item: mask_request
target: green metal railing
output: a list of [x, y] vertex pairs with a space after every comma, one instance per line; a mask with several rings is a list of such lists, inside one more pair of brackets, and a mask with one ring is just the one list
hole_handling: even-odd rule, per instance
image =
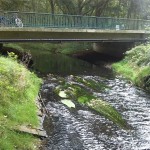
[[13, 11], [9, 12], [5, 12], [1, 11], [0, 14], [0, 26], [3, 27], [17, 27], [17, 25], [15, 20], [17, 15], [18, 18], [20, 18], [23, 24], [23, 27], [30, 27], [37, 28], [35, 27], [54, 28], [71, 28], [90, 29], [98, 29], [107, 30], [105, 29], [114, 30], [144, 30], [150, 27], [150, 21], [148, 20], [133, 19], [121, 18], [98, 17], [94, 16], [88, 16], [72, 15], [58, 14], [42, 13], [22, 12], [15, 12]]

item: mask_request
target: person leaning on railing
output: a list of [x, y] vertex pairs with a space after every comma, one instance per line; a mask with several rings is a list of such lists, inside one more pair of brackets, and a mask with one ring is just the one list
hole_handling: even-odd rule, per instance
[[19, 27], [23, 27], [23, 23], [22, 23], [21, 19], [17, 18], [16, 17], [15, 22], [18, 28]]
[[15, 20], [15, 25], [16, 23], [17, 27], [23, 27], [23, 24], [20, 18], [18, 18], [18, 14], [16, 12], [13, 16]]

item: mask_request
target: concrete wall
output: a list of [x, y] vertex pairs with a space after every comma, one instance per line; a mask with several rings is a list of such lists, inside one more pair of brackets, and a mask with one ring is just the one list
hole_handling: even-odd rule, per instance
[[109, 55], [111, 56], [122, 57], [125, 52], [134, 46], [134, 42], [100, 42], [96, 43], [93, 43], [93, 50], [100, 53]]
[[2, 50], [3, 45], [4, 44], [0, 43], [0, 50]]

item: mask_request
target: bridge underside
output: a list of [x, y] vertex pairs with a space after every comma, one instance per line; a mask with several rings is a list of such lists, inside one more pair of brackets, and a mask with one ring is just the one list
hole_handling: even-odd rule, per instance
[[96, 42], [98, 43], [94, 43], [93, 46], [93, 50], [99, 53], [108, 55], [117, 57], [121, 57], [125, 55], [124, 54], [126, 51], [131, 49], [135, 45], [134, 42]]
[[11, 42], [37, 42], [41, 41], [40, 42], [44, 41], [44, 42], [63, 41], [82, 41], [101, 42], [129, 42], [146, 41], [147, 39], [145, 33], [145, 31], [141, 30], [106, 30], [86, 29], [70, 29], [64, 28], [66, 29], [44, 28], [12, 28], [2, 27], [4, 28], [0, 28], [0, 43]]

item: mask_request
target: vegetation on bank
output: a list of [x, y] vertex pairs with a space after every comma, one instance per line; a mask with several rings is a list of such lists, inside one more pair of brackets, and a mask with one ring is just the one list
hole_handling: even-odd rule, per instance
[[39, 52], [45, 50], [43, 51], [48, 51], [52, 53], [56, 53], [69, 54], [75, 54], [79, 52], [81, 53], [82, 52], [87, 51], [92, 49], [92, 45], [91, 43], [83, 42], [68, 42], [70, 43], [65, 42], [63, 43], [12, 43], [4, 44], [3, 46], [8, 48], [12, 48], [17, 50], [21, 52], [29, 52], [34, 53], [38, 51]]
[[148, 91], [150, 91], [150, 44], [144, 44], [137, 46], [129, 51], [126, 52], [126, 54], [125, 58], [121, 61], [117, 63], [113, 64], [113, 68], [117, 73], [121, 74], [126, 77], [126, 78], [130, 80], [136, 85], [143, 88]]
[[41, 82], [41, 80], [33, 73], [32, 73], [26, 69], [23, 65], [19, 64], [16, 60], [16, 55], [11, 55], [10, 54], [8, 58], [0, 56], [0, 138], [0, 149], [3, 150], [13, 150], [17, 149], [24, 150], [31, 149], [29, 150], [36, 149], [36, 146], [33, 144], [37, 142], [36, 138], [30, 135], [26, 134], [24, 134], [15, 130], [18, 126], [23, 125], [32, 127], [36, 127], [39, 123], [37, 115], [37, 107], [35, 101], [38, 94]]

